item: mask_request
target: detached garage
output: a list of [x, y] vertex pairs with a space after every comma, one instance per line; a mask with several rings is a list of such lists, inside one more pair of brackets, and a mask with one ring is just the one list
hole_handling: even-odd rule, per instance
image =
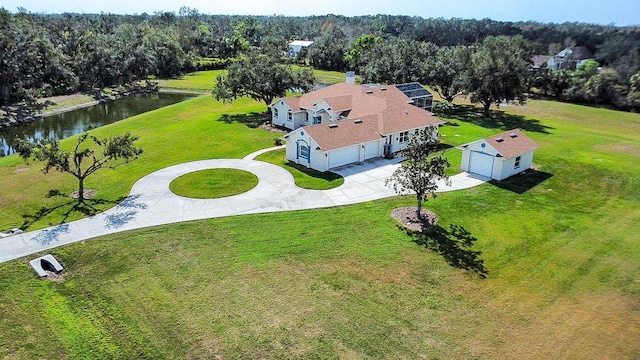
[[528, 137], [519, 129], [515, 129], [483, 139], [462, 145], [458, 147], [462, 152], [461, 170], [474, 174], [490, 178], [496, 180], [502, 180], [531, 168], [533, 161], [533, 151], [539, 147], [532, 139]]

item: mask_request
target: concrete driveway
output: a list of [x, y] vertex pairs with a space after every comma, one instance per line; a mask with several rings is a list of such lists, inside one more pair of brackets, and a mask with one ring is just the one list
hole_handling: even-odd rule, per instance
[[[127, 199], [113, 208], [94, 216], [66, 224], [11, 236], [0, 240], [0, 263], [59, 246], [112, 233], [165, 224], [195, 220], [246, 214], [319, 208], [351, 204], [380, 199], [397, 195], [383, 183], [399, 165], [399, 159], [389, 160], [382, 159], [339, 168], [334, 170], [345, 178], [344, 184], [337, 188], [329, 190], [308, 190], [297, 187], [291, 174], [283, 168], [264, 162], [246, 159], [217, 159], [199, 161], [176, 165], [154, 172], [135, 183]], [[259, 179], [258, 185], [249, 191], [238, 195], [217, 199], [196, 199], [186, 198], [173, 194], [169, 189], [170, 181], [189, 172], [215, 168], [231, 168], [253, 172]], [[465, 173], [451, 177], [452, 187], [441, 186], [441, 191], [457, 190], [479, 185], [489, 179], [472, 177]]]

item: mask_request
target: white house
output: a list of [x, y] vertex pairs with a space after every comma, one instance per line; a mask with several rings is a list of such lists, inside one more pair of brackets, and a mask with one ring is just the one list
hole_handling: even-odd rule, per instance
[[356, 85], [340, 83], [294, 98], [282, 98], [270, 105], [273, 115], [273, 123], [294, 130], [287, 135], [286, 156], [288, 160], [320, 171], [325, 171], [340, 166], [373, 158], [391, 155], [405, 148], [411, 134], [427, 127], [436, 127], [444, 123], [427, 110], [413, 105], [413, 100], [394, 86], [370, 85]]
[[299, 97], [286, 97], [278, 99], [269, 105], [272, 112], [272, 124], [293, 130], [303, 126], [332, 122], [348, 118], [352, 119], [379, 113], [386, 105], [387, 100], [421, 108], [430, 113], [433, 106], [433, 95], [418, 83], [413, 83], [387, 86], [370, 84], [366, 85], [355, 85], [351, 83], [338, 83], [303, 95]]
[[308, 48], [315, 42], [313, 41], [309, 41], [295, 40], [289, 43], [289, 51], [288, 56], [293, 58], [297, 56], [304, 48]]
[[457, 147], [462, 150], [461, 170], [474, 174], [488, 177], [495, 180], [502, 180], [531, 168], [533, 161], [533, 151], [539, 147], [532, 139], [528, 137], [518, 129], [509, 131], [462, 145]]
[[547, 61], [547, 68], [554, 70], [566, 69], [570, 70], [574, 70], [589, 60], [593, 60], [594, 56], [589, 49], [584, 46], [578, 46], [564, 49], [555, 55], [550, 57]]

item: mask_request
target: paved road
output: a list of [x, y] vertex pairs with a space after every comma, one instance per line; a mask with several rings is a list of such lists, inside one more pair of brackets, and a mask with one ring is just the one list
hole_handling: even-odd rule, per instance
[[[186, 221], [246, 214], [319, 208], [359, 203], [394, 196], [395, 192], [383, 183], [399, 165], [399, 160], [381, 160], [343, 167], [335, 171], [345, 178], [344, 184], [337, 188], [326, 190], [308, 190], [297, 187], [291, 174], [283, 168], [264, 162], [253, 160], [248, 156], [244, 159], [222, 159], [198, 161], [173, 166], [154, 172], [135, 183], [127, 199], [118, 205], [100, 214], [80, 220], [40, 230], [14, 235], [0, 240], [0, 263], [59, 246], [112, 233], [159, 225]], [[196, 199], [186, 198], [173, 194], [168, 187], [172, 180], [186, 173], [213, 168], [230, 168], [248, 171], [258, 176], [259, 181], [256, 187], [245, 193], [220, 199]], [[441, 185], [439, 190], [444, 191], [464, 189], [482, 184], [488, 179], [474, 177], [462, 173], [451, 177], [452, 187]]]

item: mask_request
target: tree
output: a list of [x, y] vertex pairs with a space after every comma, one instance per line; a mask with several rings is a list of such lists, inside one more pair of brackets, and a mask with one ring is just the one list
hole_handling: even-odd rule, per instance
[[562, 95], [565, 100], [580, 102], [590, 102], [594, 99], [590, 97], [586, 84], [591, 81], [591, 79], [597, 75], [599, 64], [593, 60], [588, 60], [573, 71], [569, 71], [569, 86], [564, 90]]
[[248, 96], [257, 101], [262, 101], [268, 106], [275, 98], [285, 96], [287, 90], [298, 89], [306, 92], [313, 88], [315, 81], [312, 71], [308, 68], [302, 68], [295, 71], [291, 65], [279, 63], [275, 57], [257, 55], [252, 56], [231, 64], [226, 75], [218, 75], [216, 83], [213, 89], [213, 95], [217, 100], [232, 101], [239, 97]]
[[311, 65], [316, 68], [330, 70], [341, 71], [345, 69], [347, 64], [345, 59], [345, 55], [347, 48], [346, 36], [340, 28], [332, 24], [327, 26], [328, 27], [325, 33], [318, 37], [309, 51], [309, 57]]
[[[85, 132], [79, 136], [77, 143], [72, 152], [61, 149], [58, 140], [46, 140], [37, 144], [31, 143], [24, 139], [18, 139], [15, 148], [25, 161], [31, 158], [46, 163], [42, 172], [47, 173], [52, 169], [74, 176], [78, 181], [78, 204], [84, 204], [84, 182], [87, 177], [104, 168], [114, 168], [136, 158], [144, 152], [133, 144], [139, 137], [127, 133], [123, 135], [116, 135], [108, 139], [100, 139]], [[89, 138], [93, 144], [88, 145], [84, 144]]]
[[364, 82], [395, 84], [420, 81], [428, 76], [428, 61], [434, 56], [437, 51], [436, 46], [430, 43], [422, 43], [411, 40], [393, 38], [385, 41], [374, 43], [372, 47], [360, 55], [360, 61], [363, 65], [359, 70]]
[[530, 82], [531, 86], [535, 87], [542, 91], [545, 96], [547, 95], [552, 86], [552, 82], [553, 78], [552, 72], [547, 66], [545, 62], [538, 70], [537, 68], [533, 73], [532, 71]]
[[626, 103], [626, 97], [622, 94], [626, 92], [626, 87], [620, 84], [620, 77], [614, 68], [606, 68], [589, 78], [585, 85], [585, 93], [587, 100], [588, 100], [596, 104], [607, 104], [617, 106], [624, 106]]
[[432, 60], [428, 62], [429, 69], [426, 81], [426, 84], [430, 85], [443, 99], [450, 103], [457, 97], [463, 95], [468, 88], [470, 60], [470, 51], [465, 47], [440, 47]]
[[355, 42], [352, 48], [345, 57], [345, 61], [346, 60], [351, 69], [355, 69], [359, 68], [364, 65], [361, 61], [361, 58], [364, 53], [371, 50], [375, 44], [381, 43], [384, 40], [380, 37], [372, 34], [366, 34], [359, 37]]
[[627, 96], [627, 100], [630, 105], [635, 108], [640, 107], [640, 72], [632, 76], [630, 80], [630, 90]]
[[400, 155], [406, 157], [406, 160], [402, 162], [400, 167], [394, 171], [390, 178], [386, 180], [385, 184], [392, 187], [398, 194], [405, 194], [412, 191], [416, 193], [417, 207], [416, 213], [419, 220], [424, 220], [421, 213], [423, 202], [428, 201], [429, 194], [435, 198], [438, 187], [436, 181], [440, 180], [444, 180], [445, 184], [450, 185], [449, 179], [445, 172], [446, 168], [450, 166], [449, 161], [440, 155], [434, 155], [439, 151], [438, 132], [436, 127], [430, 127], [419, 131], [410, 138], [406, 148], [400, 152]]
[[517, 101], [522, 104], [526, 100], [527, 82], [532, 51], [530, 43], [520, 35], [512, 37], [502, 36], [495, 37], [488, 36], [471, 56], [471, 71], [469, 92], [473, 103], [479, 103], [483, 105], [485, 115], [489, 115], [489, 109], [492, 104], [498, 105], [502, 102]]

